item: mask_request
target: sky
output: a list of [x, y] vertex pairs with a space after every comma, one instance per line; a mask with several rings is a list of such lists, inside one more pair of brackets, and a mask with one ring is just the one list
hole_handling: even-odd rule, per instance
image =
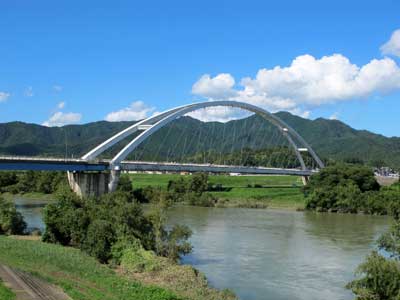
[[[285, 110], [309, 119], [321, 117], [340, 120], [357, 129], [364, 129], [388, 136], [400, 136], [400, 0], [361, 1], [355, 0], [316, 1], [312, 0], [246, 1], [173, 1], [79, 1], [1, 0], [0, 5], [0, 122], [19, 121], [55, 126], [104, 120], [112, 121], [140, 119], [173, 107], [199, 101], [230, 100], [249, 102], [272, 112]], [[237, 111], [216, 108], [197, 112], [192, 115], [201, 119], [226, 121], [239, 116]]]

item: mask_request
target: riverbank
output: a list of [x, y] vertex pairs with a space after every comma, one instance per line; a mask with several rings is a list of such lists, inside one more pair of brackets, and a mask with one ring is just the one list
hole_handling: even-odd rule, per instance
[[53, 194], [46, 194], [37, 192], [33, 192], [21, 194], [14, 194], [7, 192], [5, 193], [0, 193], [0, 196], [7, 200], [13, 200], [18, 197], [30, 200], [36, 200], [42, 202], [50, 202], [55, 199]]
[[[305, 199], [302, 190], [302, 183], [300, 177], [292, 176], [242, 176], [216, 175], [208, 175], [208, 182], [211, 188], [207, 193], [211, 194], [217, 200], [215, 206], [220, 207], [257, 208], [285, 209], [294, 210], [303, 210], [305, 205]], [[166, 174], [140, 174], [129, 174], [134, 189], [143, 189], [147, 187], [157, 187], [166, 190], [170, 181], [176, 181], [181, 177], [188, 178], [192, 175]]]
[[174, 265], [165, 261], [163, 270], [138, 272], [129, 270], [129, 268], [114, 270], [106, 265], [98, 263], [95, 259], [76, 249], [53, 244], [49, 244], [36, 240], [31, 240], [0, 236], [0, 263], [22, 270], [63, 288], [66, 293], [75, 300], [139, 299], [148, 300], [173, 300], [177, 299], [208, 300], [236, 299], [231, 293], [212, 289], [208, 285], [203, 274], [189, 266]]

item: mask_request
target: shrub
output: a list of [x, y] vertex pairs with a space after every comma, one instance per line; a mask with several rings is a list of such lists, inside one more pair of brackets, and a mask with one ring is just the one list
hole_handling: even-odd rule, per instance
[[5, 200], [0, 196], [0, 234], [24, 234], [26, 229], [27, 225], [24, 220], [22, 215], [16, 210], [15, 206], [12, 202]]
[[115, 240], [115, 233], [113, 229], [113, 225], [109, 222], [104, 220], [96, 220], [90, 224], [87, 230], [86, 236], [84, 240], [82, 245], [82, 249], [90, 255], [96, 258], [103, 263], [107, 262], [111, 257], [111, 247]]
[[362, 276], [361, 278], [350, 282], [346, 287], [350, 289], [357, 295], [357, 299], [362, 300], [375, 300], [379, 299], [398, 300], [400, 296], [400, 266], [398, 261], [389, 260], [380, 255], [376, 252], [374, 252], [368, 256], [365, 262], [358, 267], [357, 271], [357, 275]]

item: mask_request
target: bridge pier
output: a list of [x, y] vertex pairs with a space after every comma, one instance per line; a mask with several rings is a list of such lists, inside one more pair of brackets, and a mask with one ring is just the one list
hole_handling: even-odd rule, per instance
[[307, 185], [308, 181], [309, 183], [309, 176], [302, 176], [301, 179], [302, 177], [302, 181], [304, 186]]
[[109, 192], [110, 172], [73, 172], [67, 171], [68, 181], [71, 188], [77, 195], [81, 197], [96, 196], [100, 196], [104, 194]]
[[119, 169], [117, 170], [111, 170], [109, 179], [108, 188], [108, 192], [114, 192], [116, 189], [118, 185], [119, 180], [121, 171]]

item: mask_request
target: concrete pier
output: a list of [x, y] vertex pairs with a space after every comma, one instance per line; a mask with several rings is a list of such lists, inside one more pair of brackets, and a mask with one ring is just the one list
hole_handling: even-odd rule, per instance
[[110, 179], [110, 172], [105, 171], [103, 172], [67, 172], [68, 177], [68, 181], [71, 188], [77, 195], [81, 197], [94, 196], [100, 196], [106, 193], [108, 193], [109, 189], [108, 187]]

